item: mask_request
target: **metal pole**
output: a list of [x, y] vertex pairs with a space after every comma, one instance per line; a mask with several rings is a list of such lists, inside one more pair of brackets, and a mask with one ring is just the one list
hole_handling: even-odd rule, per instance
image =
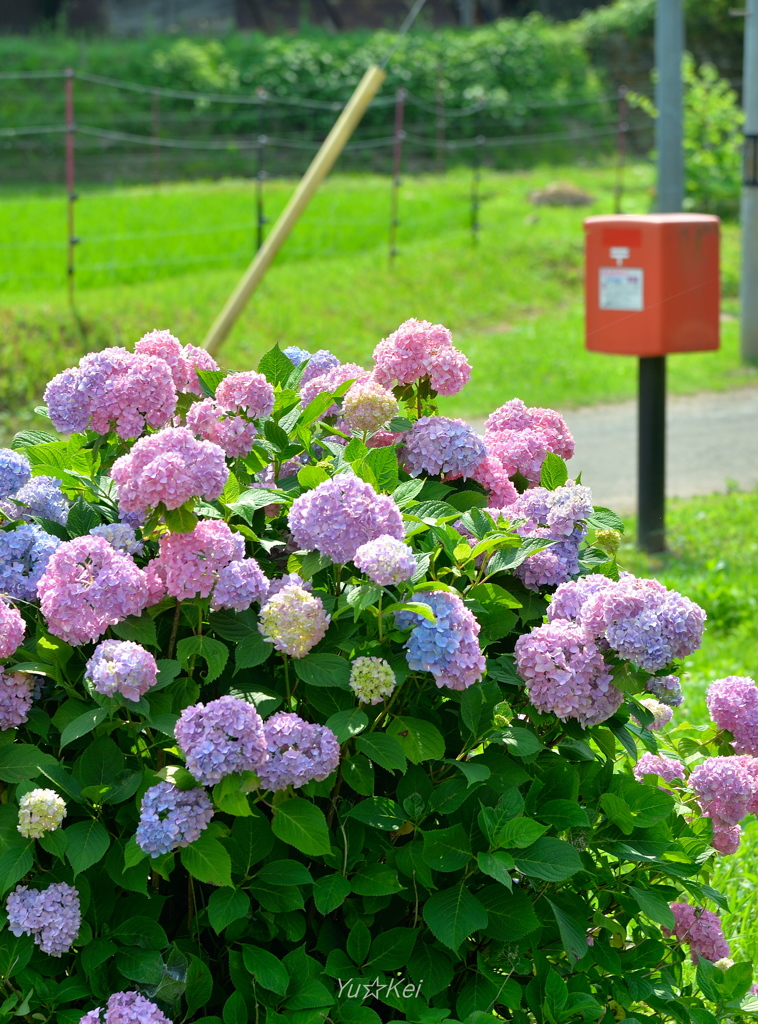
[[[657, 172], [657, 212], [681, 212], [684, 192], [683, 125], [682, 81], [681, 70], [684, 47], [684, 20], [682, 0], [657, 0], [655, 29], [656, 87], [656, 105], [658, 109], [656, 124]], [[652, 553], [665, 550], [665, 450], [666, 428], [666, 369], [665, 356], [639, 358], [638, 420], [638, 542], [641, 548]]]
[[615, 198], [615, 213], [619, 215], [622, 211], [623, 183], [626, 149], [626, 135], [628, 131], [627, 112], [628, 102], [626, 98], [627, 87], [622, 85], [618, 91], [619, 104], [618, 109], [617, 158]]
[[746, 361], [758, 361], [758, 0], [747, 0], [745, 13], [743, 86], [744, 128], [744, 168], [741, 201], [741, 356]]
[[404, 120], [404, 107], [406, 91], [402, 86], [396, 93], [395, 116], [393, 152], [393, 172], [391, 200], [389, 244], [389, 260], [391, 265], [397, 253], [397, 230], [399, 226], [399, 191], [401, 184], [401, 177], [402, 145], [405, 135], [403, 128]]
[[665, 427], [666, 405], [666, 356], [640, 358], [639, 363], [639, 400], [638, 449], [639, 466], [638, 485], [638, 533], [640, 546], [649, 553], [660, 552], [665, 549]]
[[326, 139], [317, 153], [284, 210], [204, 339], [203, 345], [211, 353], [216, 352], [228, 335], [245, 306], [265, 275], [274, 258], [347, 143], [365, 111], [386, 77], [386, 72], [374, 64], [368, 69]]
[[78, 240], [75, 235], [74, 205], [77, 198], [75, 191], [75, 162], [74, 135], [75, 131], [73, 86], [74, 82], [74, 70], [68, 67], [65, 71], [65, 99], [66, 143], [65, 152], [68, 217], [67, 274], [69, 305], [74, 308], [75, 263], [74, 250]]
[[473, 27], [474, 23], [475, 4], [475, 0], [459, 0], [459, 4], [460, 22], [462, 26], [468, 28]]

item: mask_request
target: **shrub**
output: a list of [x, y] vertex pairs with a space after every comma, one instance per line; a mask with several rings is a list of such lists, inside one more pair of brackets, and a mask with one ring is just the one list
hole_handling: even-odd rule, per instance
[[[77, 434], [22, 431], [3, 460], [60, 482], [68, 504], [65, 525], [39, 514], [9, 482], [0, 510], [3, 666], [0, 675], [0, 884], [8, 920], [0, 941], [5, 993], [0, 1019], [217, 1024], [413, 1021], [518, 1022], [724, 1020], [757, 1011], [749, 963], [732, 963], [717, 913], [726, 902], [709, 884], [716, 848], [727, 854], [739, 843], [739, 819], [756, 808], [758, 689], [749, 678], [722, 679], [711, 692], [715, 727], [660, 729], [680, 697], [675, 664], [699, 644], [705, 617], [697, 605], [657, 583], [620, 573], [615, 559], [621, 522], [567, 475], [574, 442], [559, 414], [511, 400], [491, 415], [483, 441], [465, 423], [436, 415], [430, 368], [452, 392], [468, 379], [468, 366], [443, 327], [410, 321], [376, 348], [375, 387], [366, 387], [356, 366], [309, 378], [306, 405], [300, 398], [310, 359], [302, 349], [268, 352], [256, 373], [228, 374], [166, 332], [152, 332], [138, 347], [175, 386], [174, 408], [145, 387], [139, 410], [147, 422], [163, 408], [164, 424], [126, 429], [118, 410], [146, 356], [105, 349], [55, 378], [45, 393], [53, 427], [81, 423]], [[341, 415], [342, 403], [366, 413], [351, 436]], [[121, 432], [90, 429], [105, 409]], [[196, 437], [181, 422], [202, 402]]]

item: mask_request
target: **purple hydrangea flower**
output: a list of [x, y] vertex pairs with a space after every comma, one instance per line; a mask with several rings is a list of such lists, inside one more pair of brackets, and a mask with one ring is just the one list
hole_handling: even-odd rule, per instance
[[307, 359], [311, 358], [311, 353], [302, 348], [295, 346], [289, 346], [283, 349], [284, 354], [293, 364], [296, 368], [298, 366]]
[[268, 596], [268, 600], [288, 586], [295, 585], [311, 593], [313, 588], [311, 580], [305, 581], [296, 573], [288, 573], [280, 577], [269, 581]]
[[578, 618], [580, 610], [590, 596], [613, 585], [613, 580], [601, 574], [590, 574], [561, 584], [553, 594], [547, 610], [547, 616], [549, 621], [560, 619], [574, 621]]
[[267, 599], [269, 582], [254, 558], [233, 561], [219, 570], [216, 584], [211, 599], [211, 610], [230, 609], [240, 612], [248, 608], [255, 601], [263, 603]]
[[126, 512], [144, 512], [162, 503], [169, 509], [175, 509], [196, 496], [211, 500], [221, 495], [229, 474], [223, 449], [209, 441], [198, 441], [187, 428], [169, 428], [140, 439], [128, 454], [117, 458], [110, 473], [116, 483], [119, 506]]
[[258, 627], [265, 640], [273, 643], [275, 649], [296, 658], [304, 657], [326, 634], [330, 620], [319, 597], [310, 593], [303, 586], [293, 583], [277, 590], [272, 596], [270, 589], [268, 599], [261, 611]]
[[733, 744], [736, 752], [758, 756], [758, 688], [753, 680], [748, 677], [729, 676], [712, 683], [707, 692], [706, 700], [711, 716], [719, 729], [727, 730], [735, 736]]
[[153, 655], [140, 645], [129, 641], [106, 640], [99, 644], [86, 666], [85, 675], [99, 693], [109, 696], [119, 693], [131, 701], [138, 701], [157, 681], [157, 664]]
[[[341, 364], [329, 370], [318, 375], [309, 375], [310, 362], [303, 375], [300, 385], [300, 391], [301, 401], [304, 408], [320, 394], [330, 394], [336, 391], [340, 386], [349, 381], [353, 381], [357, 383], [366, 383], [371, 379], [371, 375], [362, 367], [357, 364], [351, 363]], [[336, 415], [340, 409], [335, 402], [323, 412], [322, 416]]]
[[[680, 943], [687, 943], [691, 949], [693, 963], [697, 963], [700, 957], [713, 962], [730, 955], [729, 945], [724, 938], [721, 923], [716, 914], [703, 908], [695, 908], [685, 903], [672, 903], [671, 908], [675, 917], [676, 923], [673, 933]], [[664, 929], [664, 934], [671, 934], [668, 929]]]
[[31, 474], [31, 466], [26, 456], [19, 452], [6, 448], [0, 448], [0, 498], [6, 498], [13, 495], [29, 481]]
[[16, 492], [10, 500], [3, 502], [2, 511], [7, 512], [11, 518], [29, 520], [31, 516], [45, 518], [62, 525], [66, 525], [70, 503], [62, 491], [60, 481], [55, 477], [40, 475], [33, 478]]
[[537, 591], [539, 587], [563, 584], [579, 572], [579, 547], [586, 533], [584, 521], [593, 511], [590, 489], [570, 482], [553, 490], [537, 487], [527, 490], [507, 510], [509, 518], [523, 518], [526, 522], [516, 530], [523, 537], [545, 538], [557, 542], [529, 557], [515, 570], [528, 588]]
[[197, 788], [182, 790], [168, 782], [162, 782], [148, 788], [142, 799], [140, 817], [135, 837], [138, 846], [146, 853], [154, 858], [186, 846], [195, 841], [207, 827], [213, 816], [213, 804], [204, 789]]
[[104, 538], [86, 535], [60, 545], [50, 558], [37, 587], [41, 608], [50, 632], [75, 646], [98, 638], [111, 625], [117, 624], [131, 615], [139, 615], [146, 606], [148, 598], [148, 586], [146, 574], [138, 568], [131, 557], [116, 551]]
[[646, 690], [653, 695], [661, 702], [673, 708], [680, 706], [684, 700], [681, 684], [678, 676], [671, 675], [661, 677], [651, 677], [646, 684]]
[[555, 620], [519, 637], [515, 644], [516, 663], [519, 673], [525, 681], [531, 702], [541, 712], [554, 714], [563, 721], [575, 717], [584, 728], [601, 723], [613, 715], [623, 703], [623, 693], [613, 685], [612, 677], [593, 638], [579, 626], [562, 620]]
[[645, 775], [656, 775], [668, 782], [684, 778], [684, 766], [672, 758], [645, 752], [641, 756], [633, 769], [633, 773], [636, 779], [641, 782]]
[[339, 763], [340, 751], [337, 739], [333, 732], [325, 726], [308, 723], [294, 713], [278, 712], [264, 723], [264, 733], [269, 758], [259, 771], [262, 789], [276, 791], [291, 786], [298, 789], [312, 780], [323, 781], [332, 773]]
[[402, 517], [398, 506], [391, 497], [378, 494], [370, 484], [350, 474], [340, 474], [295, 499], [289, 513], [289, 526], [296, 544], [306, 550], [316, 549], [337, 564], [351, 561], [360, 546], [382, 535], [388, 535], [399, 540], [404, 538]]
[[529, 556], [515, 569], [515, 573], [524, 583], [527, 588], [536, 592], [541, 587], [560, 585], [579, 573], [579, 548], [584, 535], [584, 530], [578, 527], [572, 537], [564, 538], [548, 547]]
[[480, 625], [458, 595], [447, 591], [432, 591], [415, 594], [414, 600], [428, 605], [435, 616], [434, 623], [417, 613], [408, 611], [396, 612], [395, 619], [399, 629], [414, 627], [405, 646], [408, 665], [413, 671], [427, 671], [433, 674], [437, 686], [458, 690], [463, 690], [479, 681], [484, 674], [485, 662], [478, 641]]
[[136, 537], [135, 530], [126, 523], [119, 522], [104, 524], [93, 528], [88, 532], [94, 536], [101, 536], [116, 550], [129, 555], [141, 554], [144, 546]]
[[463, 420], [437, 416], [426, 416], [418, 420], [410, 431], [404, 434], [401, 453], [405, 470], [414, 478], [424, 472], [431, 475], [448, 474], [465, 477], [470, 477], [487, 455], [487, 450], [483, 441], [472, 427], [468, 426]]
[[718, 819], [713, 819], [713, 832], [711, 844], [713, 848], [723, 855], [731, 855], [737, 852], [740, 844], [741, 836], [741, 828], [739, 824], [731, 826], [724, 824]]
[[202, 784], [213, 785], [227, 775], [237, 772], [260, 771], [267, 758], [265, 737], [261, 718], [253, 706], [241, 699], [226, 695], [206, 704], [200, 703], [184, 709], [175, 728], [177, 744], [185, 757], [188, 771]]
[[330, 370], [335, 369], [340, 366], [340, 361], [334, 354], [325, 349], [321, 349], [308, 356], [308, 364], [305, 369], [301, 378], [300, 385], [301, 388], [310, 381], [329, 372]]
[[386, 586], [408, 580], [414, 575], [418, 566], [410, 546], [392, 536], [382, 535], [360, 546], [355, 553], [353, 560], [355, 565], [361, 570], [375, 583]]
[[708, 758], [694, 769], [689, 777], [688, 784], [695, 793], [701, 810], [704, 816], [719, 820], [726, 825], [732, 826], [740, 822], [747, 813], [755, 794], [755, 783], [750, 774], [737, 758], [719, 756]]
[[171, 1022], [154, 1003], [136, 992], [119, 992], [110, 996], [105, 1009], [98, 1007], [90, 1011], [81, 1018], [80, 1024], [171, 1024]]
[[25, 673], [7, 673], [4, 668], [0, 667], [0, 731], [15, 728], [27, 721], [29, 711], [32, 705], [34, 686], [33, 677]]
[[23, 524], [10, 531], [0, 531], [0, 591], [11, 598], [28, 601], [35, 601], [37, 597], [37, 584], [42, 575], [51, 556], [61, 544], [61, 540], [48, 534], [40, 526]]
[[77, 890], [68, 884], [61, 882], [40, 890], [32, 890], [25, 886], [18, 886], [8, 897], [6, 908], [8, 916], [8, 929], [17, 937], [23, 934], [30, 935], [43, 952], [58, 957], [69, 951], [78, 934], [81, 923], [80, 901]]

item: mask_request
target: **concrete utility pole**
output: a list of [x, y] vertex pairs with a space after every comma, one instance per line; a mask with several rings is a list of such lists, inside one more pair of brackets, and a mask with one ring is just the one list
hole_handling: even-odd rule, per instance
[[[684, 47], [684, 20], [682, 0], [657, 0], [655, 35], [656, 89], [657, 209], [659, 213], [681, 212], [684, 195], [683, 121], [682, 79], [681, 70]], [[640, 547], [649, 552], [659, 552], [665, 550], [665, 450], [666, 428], [666, 356], [640, 357], [638, 395], [638, 538]]]
[[475, 0], [459, 0], [460, 23], [464, 27], [470, 28], [474, 26], [475, 12]]
[[741, 262], [741, 350], [742, 358], [747, 361], [758, 361], [758, 0], [747, 0], [745, 14], [743, 83], [744, 135], [744, 151], [743, 182], [741, 202], [741, 227], [742, 239]]

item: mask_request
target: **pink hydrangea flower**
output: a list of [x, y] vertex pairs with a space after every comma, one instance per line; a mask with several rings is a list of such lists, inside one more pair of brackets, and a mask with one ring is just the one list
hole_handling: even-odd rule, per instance
[[710, 714], [717, 726], [732, 733], [734, 737], [733, 745], [736, 752], [758, 756], [758, 688], [753, 680], [748, 677], [729, 676], [715, 681], [708, 689], [706, 698]]
[[713, 829], [712, 844], [713, 848], [723, 855], [731, 855], [737, 852], [740, 844], [741, 836], [741, 829], [739, 824], [730, 826], [722, 822], [718, 819], [713, 819]]
[[235, 560], [218, 570], [218, 577], [211, 600], [211, 610], [232, 609], [239, 612], [249, 608], [254, 601], [264, 602], [268, 594], [269, 582], [255, 559]]
[[[301, 383], [300, 392], [302, 407], [306, 408], [312, 400], [321, 394], [330, 394], [346, 382], [365, 383], [371, 379], [371, 375], [362, 367], [353, 363], [346, 363], [335, 367], [319, 375], [306, 380], [304, 375], [305, 383]], [[322, 415], [328, 416], [337, 414], [339, 409], [335, 402]]]
[[257, 435], [256, 424], [244, 416], [224, 411], [212, 398], [192, 404], [186, 415], [186, 426], [194, 435], [217, 445], [230, 457], [243, 457], [250, 454]]
[[496, 432], [486, 432], [484, 440], [488, 454], [497, 459], [509, 477], [519, 474], [531, 484], [536, 485], [540, 483], [542, 465], [550, 448], [550, 441], [548, 435], [538, 429], [527, 428], [523, 430], [505, 430]]
[[575, 717], [584, 728], [603, 722], [614, 714], [623, 702], [623, 693], [614, 686], [601, 652], [590, 635], [582, 627], [558, 620], [538, 627], [518, 638], [515, 645], [516, 663], [519, 673], [525, 681], [531, 702], [541, 712], [554, 714], [563, 721]]
[[355, 476], [347, 474], [340, 474], [295, 499], [289, 513], [289, 526], [296, 544], [302, 549], [311, 550], [315, 549], [337, 563], [344, 563], [352, 560], [359, 547], [370, 540], [385, 534], [401, 540], [405, 537], [400, 509], [391, 497], [378, 494], [371, 485]]
[[7, 673], [4, 668], [0, 667], [0, 731], [18, 727], [26, 722], [33, 702], [34, 677], [26, 673], [17, 672]]
[[154, 435], [140, 439], [128, 454], [117, 459], [112, 468], [111, 475], [116, 483], [119, 505], [126, 512], [144, 512], [163, 503], [167, 509], [176, 509], [192, 498], [199, 497], [211, 500], [221, 495], [229, 473], [223, 450], [212, 442], [196, 440], [187, 428], [167, 428]]
[[109, 998], [105, 1008], [98, 1007], [90, 1011], [81, 1018], [80, 1024], [171, 1024], [170, 1020], [162, 1012], [157, 1005], [137, 992], [130, 991], [114, 993]]
[[376, 381], [386, 387], [411, 384], [426, 377], [430, 378], [431, 387], [441, 395], [452, 395], [458, 393], [470, 379], [471, 368], [464, 355], [453, 347], [451, 332], [442, 325], [418, 320], [412, 318], [400, 325], [397, 330], [379, 343], [374, 351], [375, 368], [373, 375]]
[[228, 375], [220, 382], [216, 390], [215, 400], [218, 407], [225, 411], [245, 413], [251, 420], [270, 416], [274, 405], [274, 388], [263, 375], [255, 371], [247, 371]]
[[565, 460], [572, 458], [575, 448], [575, 442], [563, 417], [555, 410], [538, 407], [527, 407], [521, 399], [514, 398], [493, 412], [485, 422], [485, 432], [494, 434], [503, 431], [520, 431], [535, 429], [542, 431], [549, 443], [548, 450], [558, 455]]
[[145, 573], [138, 568], [131, 556], [117, 551], [100, 536], [85, 535], [61, 544], [51, 557], [37, 586], [41, 609], [51, 633], [76, 646], [97, 639], [108, 627], [122, 621], [131, 615], [139, 615], [147, 605], [148, 585]]
[[136, 343], [134, 348], [135, 354], [148, 357], [161, 359], [169, 365], [174, 383], [177, 392], [185, 391], [187, 381], [187, 367], [181, 342], [168, 329], [156, 330], [144, 334]]
[[[721, 923], [716, 914], [703, 908], [695, 908], [686, 903], [671, 903], [671, 909], [674, 914], [676, 923], [673, 933], [679, 942], [688, 944], [691, 949], [693, 963], [697, 963], [700, 956], [714, 963], [724, 957], [728, 957], [730, 952], [729, 946], [724, 938]], [[663, 929], [665, 934], [673, 934], [667, 929]]]
[[9, 658], [22, 643], [26, 628], [23, 618], [17, 609], [0, 600], [0, 658]]
[[159, 543], [158, 565], [153, 564], [151, 579], [157, 577], [165, 587], [166, 593], [180, 600], [209, 596], [221, 570], [231, 562], [244, 558], [244, 539], [241, 534], [232, 532], [228, 525], [220, 520], [201, 520], [193, 531], [188, 533], [169, 533], [162, 536]]
[[737, 824], [744, 818], [755, 797], [755, 784], [752, 776], [737, 758], [719, 756], [709, 758], [695, 768], [690, 775], [688, 784], [695, 793], [701, 810], [704, 816], [712, 818], [730, 826]]
[[184, 357], [187, 370], [187, 383], [184, 388], [186, 392], [202, 397], [203, 393], [196, 371], [219, 371], [219, 366], [209, 353], [203, 348], [188, 343], [184, 348]]
[[672, 758], [662, 755], [655, 755], [646, 751], [641, 756], [633, 769], [633, 773], [636, 779], [641, 782], [646, 774], [659, 776], [668, 782], [684, 778], [684, 768], [682, 764]]

